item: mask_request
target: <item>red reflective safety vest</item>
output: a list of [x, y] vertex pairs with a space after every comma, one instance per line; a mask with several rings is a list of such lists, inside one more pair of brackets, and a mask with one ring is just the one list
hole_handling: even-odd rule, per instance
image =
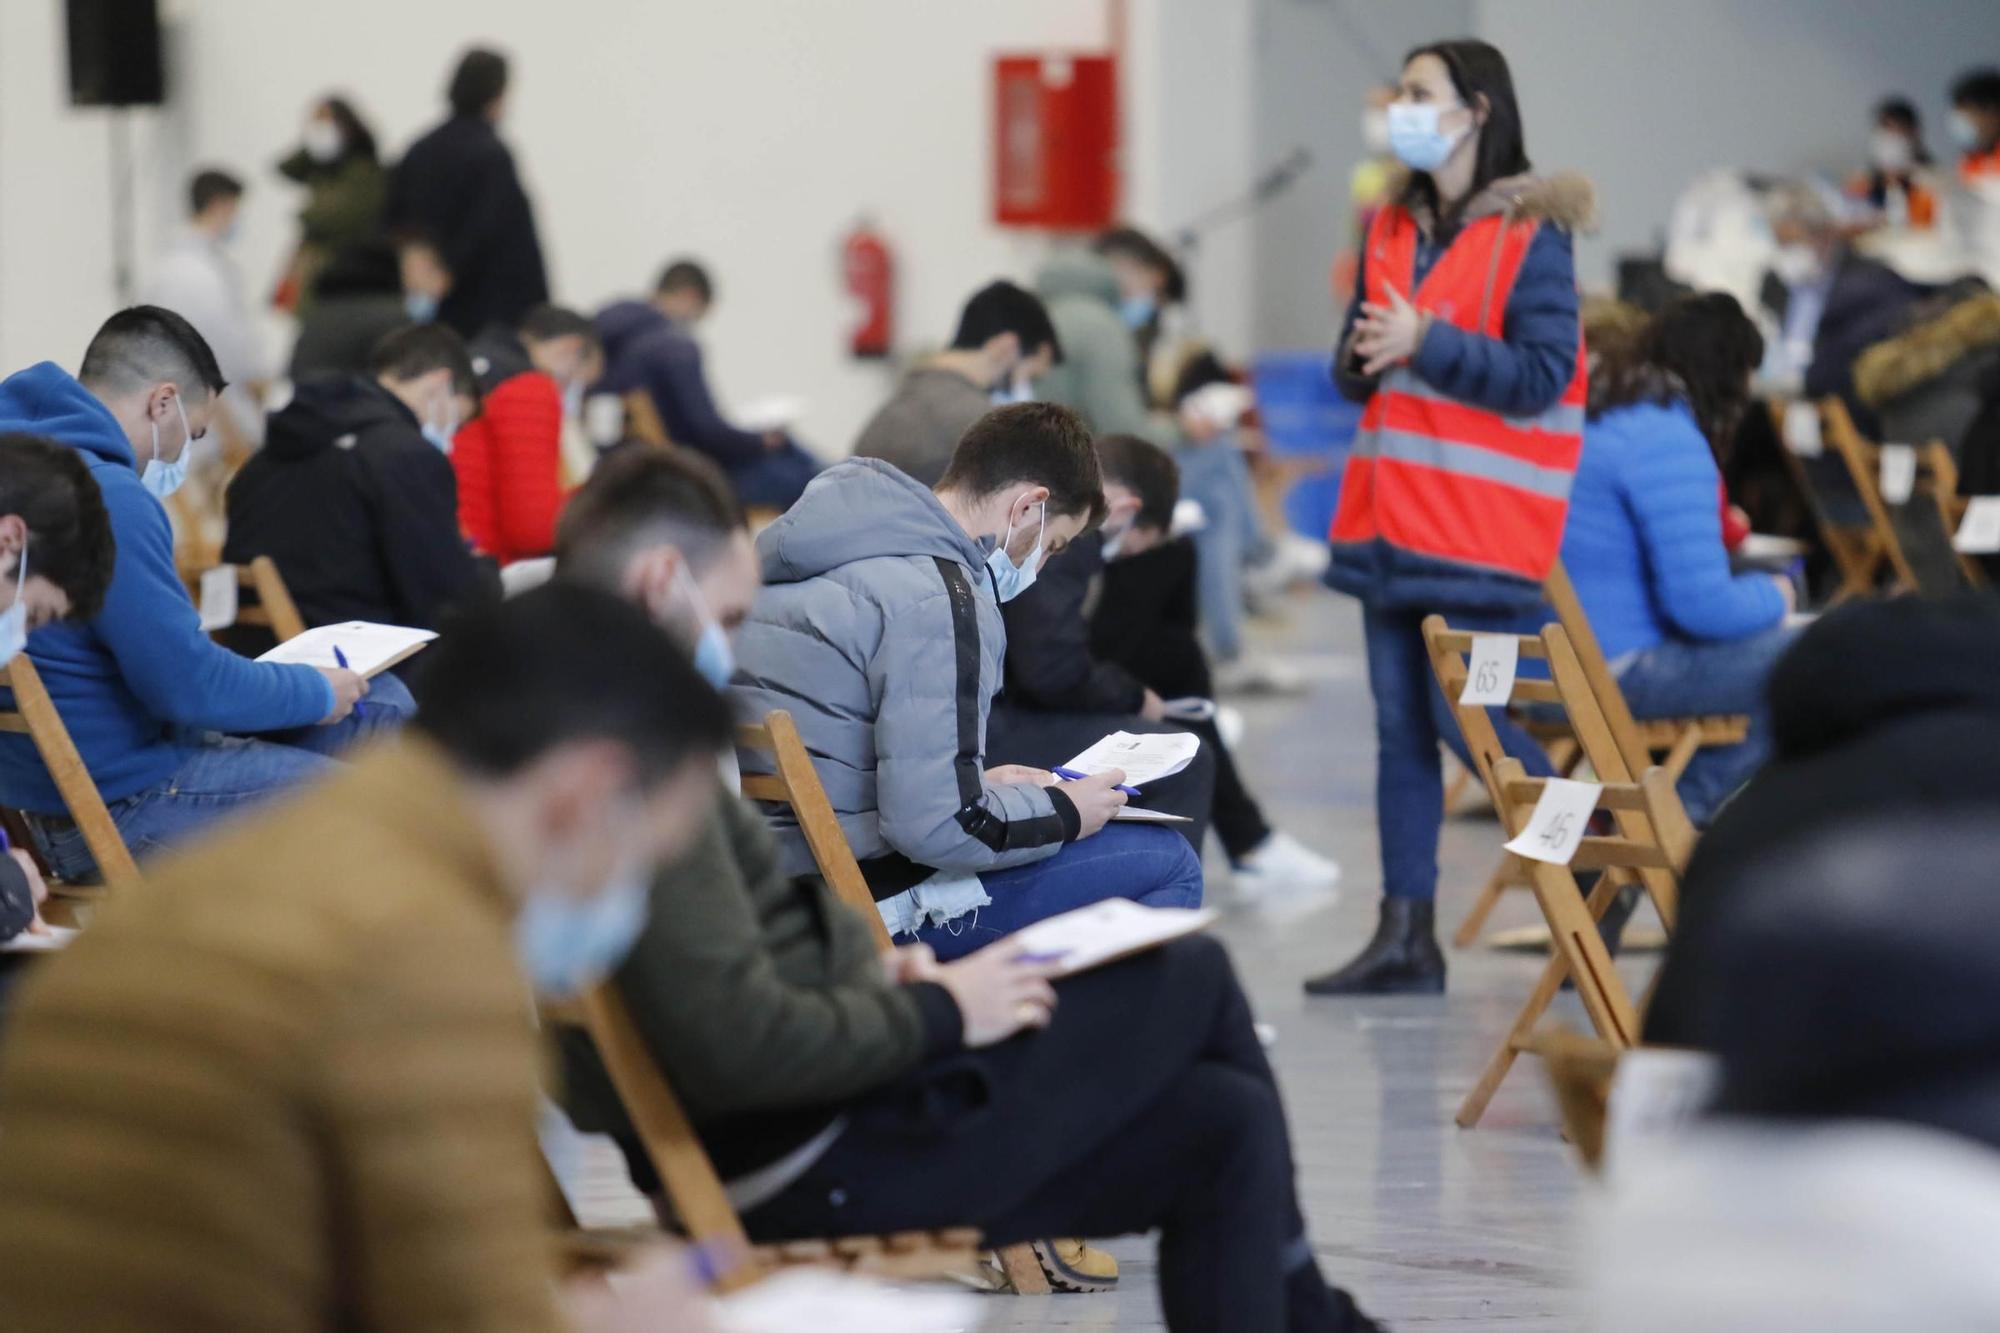
[[[1335, 551], [1330, 583], [1386, 605], [1505, 606], [1535, 603], [1559, 552], [1571, 485], [1580, 454], [1587, 395], [1586, 355], [1579, 336], [1574, 375], [1557, 403], [1536, 417], [1509, 417], [1450, 398], [1425, 383], [1406, 365], [1387, 370], [1366, 407], [1345, 469], [1329, 537]], [[1516, 278], [1541, 222], [1494, 215], [1468, 223], [1412, 292], [1419, 231], [1408, 209], [1392, 204], [1377, 211], [1368, 235], [1365, 265], [1369, 300], [1386, 305], [1391, 283], [1436, 320], [1495, 340], [1503, 337], [1505, 312]]]

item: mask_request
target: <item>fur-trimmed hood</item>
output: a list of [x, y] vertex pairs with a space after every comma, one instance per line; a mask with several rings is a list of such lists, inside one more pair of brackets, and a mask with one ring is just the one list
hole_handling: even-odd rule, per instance
[[1881, 407], [1944, 373], [1967, 355], [2000, 342], [2000, 294], [1986, 293], [1959, 301], [1941, 315], [1868, 349], [1855, 361], [1854, 380], [1858, 396], [1871, 406]]
[[[1576, 234], [1594, 231], [1597, 221], [1595, 186], [1581, 173], [1561, 172], [1549, 176], [1521, 175], [1494, 180], [1468, 203], [1463, 214], [1465, 222], [1502, 214], [1521, 220], [1548, 221]], [[1412, 174], [1406, 170], [1398, 170], [1389, 179], [1387, 198], [1403, 200]], [[1427, 207], [1416, 201], [1410, 210], [1427, 233], [1434, 222]]]

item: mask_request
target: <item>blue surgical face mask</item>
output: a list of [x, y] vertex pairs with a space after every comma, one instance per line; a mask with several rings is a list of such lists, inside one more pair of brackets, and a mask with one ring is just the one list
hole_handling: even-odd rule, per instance
[[440, 300], [435, 295], [418, 291], [410, 291], [405, 294], [404, 304], [407, 317], [414, 323], [429, 323], [436, 319]]
[[1947, 122], [1948, 134], [1954, 145], [1962, 150], [1969, 152], [1978, 147], [1980, 135], [1978, 125], [1968, 113], [1955, 109], [1950, 115]]
[[1016, 371], [990, 391], [990, 401], [998, 407], [1014, 403], [1033, 401], [1035, 396], [1033, 379]]
[[537, 992], [557, 998], [577, 995], [613, 971], [629, 952], [646, 924], [650, 880], [643, 861], [622, 866], [599, 892], [588, 899], [576, 899], [563, 884], [543, 884], [529, 894], [515, 925], [516, 952]]
[[1038, 533], [1035, 545], [1023, 563], [1017, 565], [1007, 552], [1014, 528], [1011, 520], [1006, 534], [985, 563], [992, 574], [998, 600], [1004, 603], [1012, 600], [1032, 586], [1038, 576], [1045, 532], [1046, 504], [1039, 507]]
[[426, 417], [420, 428], [424, 438], [441, 452], [449, 455], [452, 449], [458, 424], [454, 410], [448, 405], [443, 423], [435, 422]]
[[17, 557], [18, 575], [14, 600], [10, 607], [0, 614], [0, 667], [4, 667], [25, 648], [28, 632], [25, 593], [28, 563], [27, 549], [25, 544]]
[[683, 561], [677, 566], [677, 578], [701, 625], [693, 650], [693, 666], [717, 691], [726, 691], [735, 670], [733, 651], [727, 632], [710, 611], [705, 598]]
[[1464, 133], [1448, 134], [1441, 129], [1440, 120], [1445, 109], [1430, 103], [1419, 104], [1397, 101], [1387, 108], [1391, 150], [1403, 164], [1416, 171], [1431, 172], [1443, 166], [1457, 147]]
[[140, 479], [144, 488], [156, 498], [163, 501], [180, 488], [186, 479], [190, 458], [193, 435], [177, 392], [174, 401], [183, 429], [183, 445], [176, 459], [170, 463], [163, 461], [160, 454], [158, 421], [151, 422], [153, 455], [142, 471]]
[[1119, 310], [1121, 318], [1127, 327], [1135, 330], [1143, 327], [1153, 319], [1157, 309], [1157, 302], [1155, 297], [1149, 294], [1134, 294], [1123, 298], [1120, 303]]

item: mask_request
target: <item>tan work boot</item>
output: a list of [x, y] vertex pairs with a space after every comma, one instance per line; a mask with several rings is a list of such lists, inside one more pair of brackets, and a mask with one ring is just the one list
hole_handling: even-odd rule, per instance
[[1054, 1239], [1033, 1242], [1032, 1248], [1053, 1290], [1063, 1292], [1098, 1292], [1114, 1290], [1118, 1284], [1119, 1270], [1117, 1261], [1105, 1251], [1093, 1247], [1080, 1239]]

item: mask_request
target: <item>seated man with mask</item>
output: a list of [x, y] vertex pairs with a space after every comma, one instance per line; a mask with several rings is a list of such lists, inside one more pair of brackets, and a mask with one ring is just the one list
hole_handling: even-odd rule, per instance
[[1035, 380], [1062, 361], [1061, 350], [1047, 310], [1036, 296], [1007, 281], [995, 281], [974, 294], [964, 306], [951, 346], [914, 367], [859, 434], [853, 456], [881, 458], [928, 486], [937, 485], [962, 435], [993, 403], [1031, 400]]
[[[1068, 783], [1039, 768], [987, 768], [984, 753], [989, 702], [1002, 685], [1006, 635], [999, 607], [1034, 583], [1044, 561], [1104, 518], [1105, 500], [1090, 434], [1074, 411], [1028, 402], [992, 409], [968, 430], [934, 491], [880, 460], [849, 460], [819, 477], [794, 508], [757, 538], [765, 587], [740, 636], [734, 694], [742, 715], [791, 710], [891, 932], [930, 943], [940, 957], [958, 957], [1032, 922], [1111, 897], [1162, 906], [1193, 906], [1202, 898], [1201, 866], [1186, 841], [1166, 827], [1110, 823], [1125, 800], [1115, 772]], [[773, 814], [786, 873], [811, 872], [812, 855], [788, 811]]]
[[[722, 795], [706, 831], [686, 856], [656, 871], [649, 917], [614, 981], [650, 1054], [677, 1090], [756, 1240], [944, 1225], [982, 1226], [996, 1243], [1029, 1240], [1058, 1287], [1102, 1289], [1116, 1278], [1115, 1261], [1074, 1241], [1047, 1239], [1163, 1228], [1169, 1326], [1204, 1299], [1237, 1317], [1232, 1327], [1276, 1327], [1259, 1321], [1275, 1302], [1285, 1301], [1297, 1328], [1367, 1329], [1343, 1293], [1327, 1289], [1308, 1253], [1290, 1191], [1284, 1119], [1227, 957], [1209, 941], [1188, 940], [1051, 989], [1044, 969], [1019, 957], [1005, 943], [944, 965], [920, 945], [877, 957], [868, 927], [816, 876], [783, 869], [777, 845], [755, 809]], [[633, 451], [604, 463], [565, 511], [558, 538], [558, 579], [590, 582], [646, 605], [712, 680], [728, 675], [730, 633], [749, 613], [758, 588], [758, 565], [739, 510], [723, 478], [703, 459], [681, 452]], [[560, 1032], [566, 1105], [581, 1129], [612, 1134], [624, 1148], [638, 1187], [657, 1195], [661, 1185], [587, 1036], [574, 1028]], [[930, 1095], [930, 1124], [906, 1113], [927, 1096], [974, 1075], [994, 1088], [995, 1105], [957, 1106]], [[1210, 1171], [1226, 1144], [1247, 1159]], [[867, 1182], [850, 1200], [827, 1183]], [[1053, 1120], [1079, 1131], [1051, 1136]]]
[[[345, 669], [249, 661], [210, 641], [176, 569], [171, 525], [161, 501], [185, 479], [189, 443], [208, 429], [224, 382], [208, 346], [185, 319], [158, 307], [138, 306], [111, 316], [89, 344], [77, 377], [45, 362], [0, 381], [0, 429], [47, 436], [81, 454], [102, 496], [117, 547], [113, 574], [100, 611], [83, 622], [49, 625], [30, 635], [27, 650], [126, 844], [140, 860], [241, 807], [327, 771], [331, 756], [364, 734], [399, 725], [414, 705], [393, 677], [370, 682]], [[89, 879], [95, 864], [33, 742], [24, 734], [0, 734], [0, 805], [23, 812], [48, 863], [64, 879]]]

